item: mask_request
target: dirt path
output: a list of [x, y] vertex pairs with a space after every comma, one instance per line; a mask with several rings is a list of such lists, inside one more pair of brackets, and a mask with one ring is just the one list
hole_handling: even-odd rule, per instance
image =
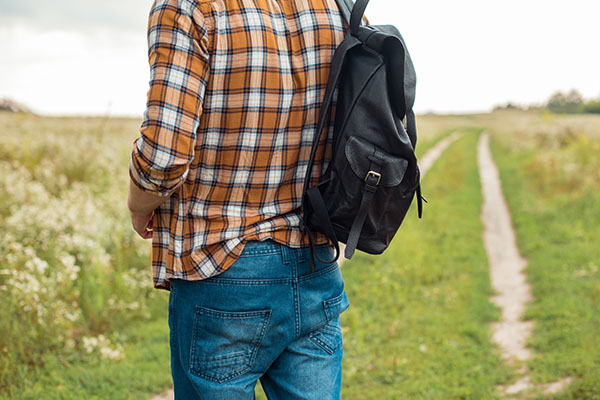
[[460, 132], [456, 131], [445, 138], [438, 143], [432, 148], [422, 157], [420, 159], [418, 163], [420, 168], [421, 178], [423, 178], [435, 162], [446, 149], [461, 136]]
[[173, 389], [169, 389], [168, 391], [160, 395], [155, 396], [150, 400], [173, 400], [174, 398], [174, 393]]
[[[484, 241], [490, 263], [492, 287], [497, 294], [491, 299], [502, 309], [502, 317], [500, 322], [492, 324], [493, 339], [500, 347], [503, 357], [509, 364], [514, 366], [521, 377], [512, 385], [499, 388], [506, 394], [516, 394], [534, 388], [527, 374], [525, 363], [532, 355], [531, 351], [526, 347], [526, 343], [532, 332], [534, 322], [521, 320], [527, 302], [532, 300], [531, 289], [523, 272], [527, 262], [519, 253], [509, 211], [502, 193], [498, 171], [493, 161], [489, 147], [489, 135], [485, 132], [480, 138], [478, 150], [478, 160], [484, 201], [482, 211], [482, 220], [484, 224]], [[566, 384], [570, 383], [570, 377], [564, 380], [539, 387], [545, 393], [554, 393], [563, 389]]]

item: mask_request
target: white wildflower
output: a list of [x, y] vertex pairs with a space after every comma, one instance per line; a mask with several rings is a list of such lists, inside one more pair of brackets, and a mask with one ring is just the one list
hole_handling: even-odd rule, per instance
[[84, 348], [87, 353], [92, 353], [98, 346], [98, 338], [94, 337], [90, 337], [84, 336], [82, 339], [82, 343]]

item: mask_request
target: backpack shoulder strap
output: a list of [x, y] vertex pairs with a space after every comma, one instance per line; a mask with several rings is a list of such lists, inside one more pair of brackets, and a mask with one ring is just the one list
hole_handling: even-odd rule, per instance
[[349, 0], [336, 0], [339, 9], [341, 14], [346, 22], [347, 22], [348, 26], [350, 26], [352, 7], [353, 9], [353, 3]]
[[362, 19], [364, 17], [364, 13], [369, 2], [369, 0], [358, 0], [354, 3], [350, 0], [336, 0], [339, 9], [342, 15], [350, 27], [350, 31], [353, 36], [357, 36], [359, 27]]
[[344, 59], [348, 51], [362, 43], [357, 39], [349, 34], [339, 46], [334, 55], [331, 67], [329, 78], [324, 97], [319, 114], [319, 118], [313, 141], [310, 157], [303, 187], [303, 196], [306, 192], [312, 175], [314, 163], [318, 146], [323, 132], [327, 116], [329, 112], [335, 89], [340, 78]]
[[352, 8], [352, 11], [350, 21], [350, 31], [353, 36], [358, 36], [358, 30], [360, 26], [362, 20], [367, 6], [370, 0], [357, 0]]
[[[353, 48], [362, 43], [357, 38], [349, 34], [336, 50], [333, 58], [329, 77], [319, 115], [319, 118], [314, 136], [311, 152], [303, 185], [302, 202], [302, 213], [305, 213], [305, 203], [307, 200], [307, 192], [311, 193], [311, 205], [316, 206], [315, 211], [319, 214], [319, 218], [328, 224], [327, 235], [333, 242], [336, 252], [335, 259], [326, 263], [335, 262], [339, 257], [340, 253], [339, 246], [325, 206], [320, 195], [315, 192], [316, 188], [309, 192], [309, 186], [312, 175], [317, 149], [324, 129], [327, 116], [330, 110], [334, 92], [341, 75], [344, 60], [347, 53]], [[313, 273], [316, 268], [314, 258], [316, 257], [322, 262], [326, 262], [319, 257], [316, 251], [311, 232], [306, 223], [301, 221], [302, 228], [308, 236], [309, 240], [311, 270]]]

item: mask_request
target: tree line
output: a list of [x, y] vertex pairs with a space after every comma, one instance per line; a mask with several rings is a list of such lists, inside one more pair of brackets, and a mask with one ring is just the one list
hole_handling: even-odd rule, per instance
[[572, 90], [567, 93], [557, 92], [551, 96], [546, 105], [546, 108], [550, 111], [556, 113], [567, 113], [571, 114], [580, 113], [587, 113], [600, 114], [600, 99], [586, 101], [580, 93], [576, 90]]
[[589, 114], [600, 114], [600, 99], [585, 100], [581, 94], [577, 90], [573, 89], [573, 90], [566, 92], [559, 91], [555, 93], [542, 105], [531, 105], [527, 106], [517, 105], [511, 102], [504, 105], [495, 107], [495, 109], [521, 109], [525, 110], [540, 109], [545, 109], [551, 112], [561, 114], [576, 114], [580, 113]]

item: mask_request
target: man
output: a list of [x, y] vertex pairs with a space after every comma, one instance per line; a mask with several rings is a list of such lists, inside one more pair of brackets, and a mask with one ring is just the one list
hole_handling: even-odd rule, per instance
[[[342, 343], [339, 315], [349, 306], [338, 265], [317, 263], [316, 272], [311, 273], [307, 239], [300, 228], [302, 184], [334, 50], [343, 39], [346, 27], [334, 0], [155, 0], [148, 23], [149, 61], [151, 69], [150, 90], [140, 136], [133, 145], [129, 204], [134, 228], [143, 238], [152, 239], [154, 287], [170, 290], [169, 317], [172, 374], [176, 399], [252, 399], [258, 378], [270, 399], [340, 399]], [[313, 184], [329, 161], [331, 135], [324, 135], [316, 160]], [[322, 259], [332, 259], [333, 251], [325, 236], [315, 236]]]

